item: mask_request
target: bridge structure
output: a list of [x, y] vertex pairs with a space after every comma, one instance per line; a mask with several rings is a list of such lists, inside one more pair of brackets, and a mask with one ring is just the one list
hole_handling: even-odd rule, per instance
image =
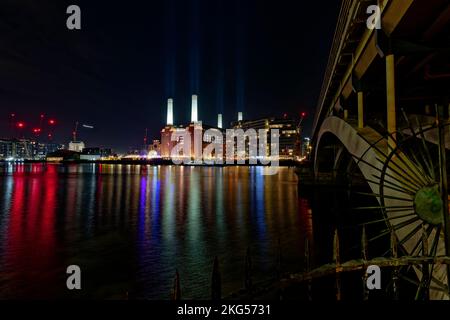
[[[350, 185], [355, 177], [362, 179], [367, 187], [368, 193], [378, 205], [367, 208], [354, 208], [380, 210], [386, 229], [373, 237], [394, 235], [401, 251], [406, 256], [450, 256], [450, 237], [449, 206], [447, 184], [447, 155], [450, 144], [449, 118], [450, 114], [450, 3], [446, 0], [343, 0], [325, 74], [313, 124], [312, 137], [314, 172], [316, 179], [325, 174]], [[449, 266], [435, 264], [423, 268], [415, 266], [411, 267], [418, 292], [435, 299], [449, 299]], [[372, 17], [379, 17], [379, 26], [367, 22]], [[371, 225], [375, 221], [366, 221]]]

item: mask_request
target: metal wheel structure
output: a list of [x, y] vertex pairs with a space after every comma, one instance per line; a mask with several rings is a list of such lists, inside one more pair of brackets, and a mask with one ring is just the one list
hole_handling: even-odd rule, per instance
[[[393, 243], [384, 253], [383, 257], [427, 257], [434, 261], [439, 257], [449, 256], [449, 243], [448, 200], [445, 138], [449, 133], [450, 122], [442, 120], [442, 109], [436, 108], [436, 121], [424, 128], [417, 118], [409, 119], [404, 112], [406, 127], [389, 136], [389, 140], [382, 138], [370, 144], [370, 148], [377, 154], [376, 161], [369, 161], [365, 156], [355, 157], [358, 166], [362, 163], [372, 169], [373, 177], [365, 180], [371, 185], [371, 192], [355, 192], [360, 195], [375, 198], [380, 206], [364, 206], [353, 208], [361, 217], [364, 235], [367, 227], [378, 226], [367, 241], [368, 245], [384, 239]], [[415, 299], [449, 299], [449, 267], [445, 264], [430, 262], [405, 265], [394, 268], [394, 275], [388, 286], [394, 291], [394, 296], [397, 296], [396, 280], [399, 278], [412, 284], [416, 287]], [[363, 215], [364, 212], [377, 211], [381, 214], [375, 219], [370, 215]]]

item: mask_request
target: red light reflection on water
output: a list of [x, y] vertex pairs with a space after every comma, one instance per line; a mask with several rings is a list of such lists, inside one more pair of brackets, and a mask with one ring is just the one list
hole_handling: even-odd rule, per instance
[[[314, 238], [313, 235], [313, 219], [311, 206], [309, 200], [306, 198], [299, 197], [298, 202], [299, 217], [300, 219], [299, 230], [300, 234], [304, 235], [304, 239], [308, 239], [310, 251], [311, 256], [313, 257]], [[303, 250], [305, 246], [303, 242]]]
[[14, 174], [8, 179], [13, 179], [12, 203], [10, 211], [10, 219], [7, 231], [7, 242], [5, 252], [6, 279], [17, 285], [16, 289], [12, 294], [29, 298], [37, 297], [41, 298], [46, 296], [48, 288], [57, 288], [52, 282], [56, 282], [56, 277], [48, 272], [53, 269], [56, 261], [56, 249], [55, 226], [57, 183], [58, 178], [56, 168], [52, 166], [44, 167], [41, 163], [32, 167], [30, 171], [25, 171], [23, 166], [16, 166]]

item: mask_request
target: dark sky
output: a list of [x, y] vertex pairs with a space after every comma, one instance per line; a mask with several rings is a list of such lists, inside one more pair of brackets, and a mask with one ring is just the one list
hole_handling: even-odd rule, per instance
[[[12, 111], [31, 128], [37, 125], [41, 112], [58, 120], [54, 138], [59, 142], [68, 143], [75, 121], [95, 126], [94, 130], [80, 129], [79, 136], [90, 146], [112, 147], [121, 152], [141, 145], [147, 127], [150, 139], [159, 137], [159, 131], [165, 123], [167, 98], [172, 95], [175, 100], [175, 123], [184, 123], [190, 119], [190, 97], [193, 92], [199, 95], [199, 119], [215, 125], [218, 111], [224, 112], [224, 124], [236, 119], [238, 110], [244, 112], [244, 118], [255, 118], [271, 115], [280, 116], [284, 113], [297, 116], [301, 111], [309, 111], [306, 129], [310, 128], [334, 31], [340, 1], [260, 0], [166, 0], [162, 1], [38, 0], [2, 0], [0, 4], [0, 136], [10, 136], [9, 115]], [[82, 14], [82, 31], [71, 31], [66, 28], [66, 7], [71, 4], [80, 5]]]

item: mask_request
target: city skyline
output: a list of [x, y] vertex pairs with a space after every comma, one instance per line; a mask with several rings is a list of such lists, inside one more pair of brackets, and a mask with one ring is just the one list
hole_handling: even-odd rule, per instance
[[[321, 22], [314, 20], [305, 14], [300, 4], [284, 3], [274, 7], [265, 2], [249, 1], [217, 2], [195, 1], [169, 1], [159, 4], [104, 8], [99, 5], [79, 2], [82, 12], [82, 30], [69, 32], [65, 27], [64, 1], [57, 5], [44, 2], [38, 6], [26, 7], [24, 12], [15, 12], [6, 4], [2, 14], [6, 44], [0, 52], [6, 66], [5, 72], [0, 76], [2, 113], [0, 135], [8, 138], [9, 118], [11, 111], [24, 121], [37, 123], [40, 113], [58, 119], [58, 125], [55, 131], [55, 141], [67, 144], [76, 121], [95, 125], [95, 131], [80, 133], [91, 146], [106, 146], [125, 151], [140, 144], [147, 127], [149, 139], [156, 138], [166, 119], [166, 98], [174, 98], [174, 122], [184, 123], [189, 121], [191, 94], [199, 95], [198, 112], [205, 123], [215, 124], [219, 113], [223, 114], [223, 122], [225, 127], [237, 118], [237, 113], [241, 110], [248, 119], [268, 116], [297, 115], [302, 111], [312, 114], [326, 63], [337, 13], [337, 0], [335, 10], [323, 10]], [[324, 37], [311, 36], [307, 27], [313, 23]], [[308, 131], [312, 121], [312, 115], [305, 124]], [[322, 10], [319, 5], [313, 5], [309, 10]], [[311, 63], [298, 63], [309, 58]]]
[[83, 0], [74, 3], [67, 0], [5, 0], [0, 7], [0, 231], [0, 300], [137, 300], [145, 302], [146, 310], [160, 315], [158, 308], [176, 317], [277, 316], [288, 310], [286, 319], [308, 314], [298, 306], [335, 301], [425, 301], [450, 299], [450, 208], [449, 201], [450, 143], [450, 51], [445, 46], [450, 34], [450, 2], [446, 0], [340, 0], [303, 2], [296, 0], [171, 0], [117, 3]]

